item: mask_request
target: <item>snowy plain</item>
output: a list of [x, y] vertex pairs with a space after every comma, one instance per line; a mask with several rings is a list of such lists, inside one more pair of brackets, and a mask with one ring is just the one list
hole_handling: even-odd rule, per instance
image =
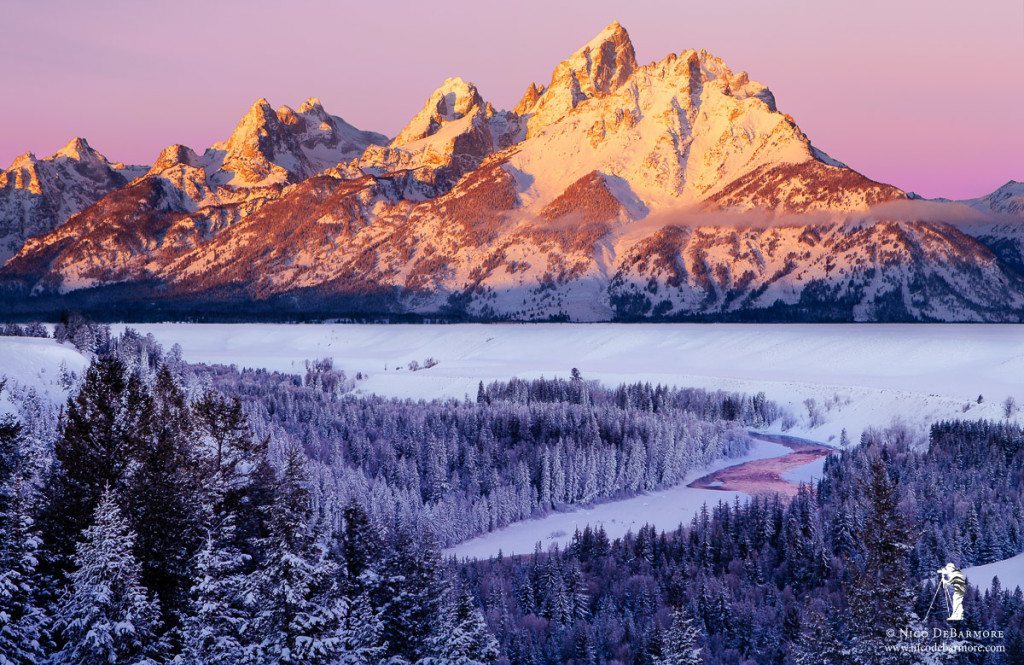
[[[475, 396], [477, 383], [511, 378], [567, 377], [574, 366], [586, 377], [609, 385], [637, 381], [755, 393], [760, 391], [791, 410], [797, 420], [788, 433], [818, 441], [837, 443], [843, 428], [855, 444], [866, 426], [887, 426], [897, 417], [925, 434], [931, 422], [954, 417], [1002, 419], [1001, 401], [1011, 395], [1024, 405], [1024, 327], [1018, 325], [812, 324], [776, 325], [744, 324], [480, 324], [429, 325], [273, 324], [162, 324], [131, 325], [142, 332], [152, 332], [166, 348], [178, 342], [189, 361], [224, 363], [301, 373], [305, 359], [330, 357], [351, 376], [360, 371], [370, 378], [357, 384], [360, 391], [400, 397], [422, 398]], [[814, 399], [824, 419], [820, 425], [811, 423], [804, 401]], [[424, 362], [427, 357], [436, 358], [438, 366], [413, 372], [406, 368], [410, 361]]]

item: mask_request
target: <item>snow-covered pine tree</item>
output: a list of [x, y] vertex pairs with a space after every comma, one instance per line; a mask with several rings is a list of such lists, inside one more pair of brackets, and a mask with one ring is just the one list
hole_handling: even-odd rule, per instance
[[694, 625], [694, 621], [687, 611], [680, 607], [674, 611], [671, 625], [662, 636], [662, 655], [657, 665], [698, 665], [704, 662], [701, 656], [703, 637], [699, 628]]
[[139, 451], [139, 463], [132, 471], [124, 493], [126, 510], [136, 535], [136, 555], [141, 565], [143, 582], [156, 596], [164, 613], [164, 619], [173, 624], [186, 603], [190, 582], [189, 566], [202, 542], [201, 514], [196, 468], [191, 447], [195, 437], [185, 396], [177, 385], [168, 367], [162, 366], [157, 372], [152, 392], [155, 406], [154, 435]]
[[183, 661], [190, 665], [203, 665], [214, 662], [230, 665], [251, 661], [263, 638], [256, 630], [257, 599], [254, 595], [257, 571], [263, 560], [276, 479], [268, 462], [266, 443], [253, 439], [239, 401], [227, 399], [213, 391], [207, 391], [192, 408], [195, 422], [191, 424], [200, 442], [190, 453], [202, 486], [200, 495], [205, 511], [205, 538], [193, 562], [193, 575], [189, 601], [180, 633]]
[[45, 550], [46, 572], [57, 578], [70, 569], [70, 559], [81, 533], [90, 524], [104, 486], [120, 491], [127, 471], [135, 462], [138, 453], [151, 436], [153, 420], [152, 400], [147, 388], [136, 376], [127, 374], [123, 363], [115, 357], [104, 357], [94, 361], [88, 368], [81, 388], [75, 396], [69, 399], [54, 450], [54, 465], [45, 487], [45, 503], [40, 515], [39, 524]]
[[438, 548], [429, 542], [418, 542], [406, 530], [399, 530], [391, 546], [387, 560], [382, 568], [389, 573], [383, 582], [382, 591], [388, 594], [389, 599], [383, 610], [384, 638], [388, 646], [388, 654], [414, 662], [431, 655], [427, 642], [434, 633], [439, 620], [442, 604], [447, 595], [448, 585], [442, 574], [442, 563]]
[[27, 470], [21, 447], [21, 425], [9, 416], [0, 420], [0, 665], [27, 665], [38, 662], [42, 655], [41, 636], [45, 620], [44, 614], [34, 601], [33, 587], [35, 580], [37, 537], [33, 532], [26, 499], [25, 483]]
[[911, 530], [898, 506], [899, 494], [882, 461], [873, 460], [870, 469], [871, 477], [865, 487], [866, 515], [861, 536], [865, 552], [865, 563], [855, 581], [850, 600], [854, 633], [852, 648], [853, 662], [859, 665], [891, 665], [921, 662], [919, 654], [897, 648], [901, 644], [909, 644], [917, 638], [900, 638], [900, 629], [920, 630], [924, 627], [913, 609], [915, 598], [914, 586], [908, 572], [908, 559], [911, 548]]
[[288, 450], [284, 469], [271, 510], [269, 525], [270, 532], [263, 544], [265, 559], [252, 578], [252, 593], [257, 611], [252, 630], [258, 643], [254, 659], [264, 664], [299, 663], [310, 665], [335, 663], [343, 653], [341, 614], [336, 583], [337, 570], [317, 536], [310, 527], [311, 513], [304, 455], [296, 446]]
[[419, 665], [481, 665], [495, 662], [499, 655], [499, 647], [496, 639], [490, 631], [482, 614], [467, 591], [463, 590], [457, 593], [449, 594], [449, 600], [442, 606], [440, 617], [428, 642], [429, 655], [419, 661]]
[[[852, 662], [850, 657], [849, 650], [841, 644], [834, 628], [825, 613], [816, 609], [811, 609], [805, 616], [801, 632], [795, 643], [792, 651], [796, 665], [820, 665], [825, 662], [831, 665], [847, 665]], [[829, 609], [829, 614], [835, 614], [834, 608]]]
[[159, 607], [140, 583], [140, 567], [133, 555], [134, 536], [116, 504], [112, 492], [108, 489], [103, 492], [94, 513], [94, 523], [85, 531], [73, 557], [74, 569], [69, 578], [69, 587], [58, 605], [54, 622], [54, 630], [60, 647], [50, 660], [53, 665], [105, 665], [111, 663], [140, 665], [157, 662], [161, 656], [162, 644], [158, 635]]
[[252, 558], [253, 565], [258, 564], [263, 556], [259, 545], [267, 533], [267, 520], [274, 497], [275, 474], [268, 460], [268, 441], [253, 438], [239, 399], [226, 399], [211, 389], [193, 407], [200, 444], [194, 452], [202, 471], [204, 503], [208, 506], [214, 517], [232, 515], [236, 546], [242, 553]]
[[342, 595], [338, 596], [336, 603], [340, 628], [339, 637], [341, 644], [339, 655], [333, 665], [375, 665], [380, 662], [386, 651], [386, 645], [382, 640], [383, 626], [379, 613], [374, 609], [368, 594], [363, 594], [351, 599]]
[[375, 596], [380, 586], [380, 576], [377, 570], [384, 547], [381, 539], [364, 508], [353, 498], [342, 511], [343, 522], [340, 547], [341, 551], [340, 583], [342, 592], [351, 599], [367, 593]]
[[238, 665], [245, 662], [248, 654], [254, 651], [248, 642], [251, 632], [249, 628], [254, 612], [247, 595], [247, 558], [234, 545], [235, 536], [231, 516], [227, 516], [213, 527], [195, 561], [195, 582], [192, 588], [192, 597], [181, 626], [182, 658], [184, 665], [204, 665], [208, 663], [219, 663], [225, 665]]
[[342, 652], [339, 662], [345, 665], [366, 665], [380, 662], [386, 652], [380, 608], [389, 601], [384, 577], [378, 571], [385, 545], [365, 509], [353, 498], [342, 509], [343, 524], [335, 550], [335, 556], [338, 560], [338, 606]]

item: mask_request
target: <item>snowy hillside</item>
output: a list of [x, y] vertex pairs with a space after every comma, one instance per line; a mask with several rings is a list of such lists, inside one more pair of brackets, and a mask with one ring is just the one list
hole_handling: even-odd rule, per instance
[[63, 371], [69, 376], [73, 373], [80, 377], [90, 361], [70, 344], [60, 344], [51, 339], [0, 336], [0, 382], [6, 378], [7, 382], [0, 396], [0, 413], [11, 412], [15, 407], [11, 400], [11, 393], [27, 390], [34, 391], [54, 404], [62, 404], [69, 395], [69, 384], [61, 378]]
[[1017, 587], [1024, 589], [1024, 553], [1014, 557], [996, 562], [965, 569], [964, 572], [971, 584], [983, 589], [990, 589], [994, 577], [998, 577], [1001, 586], [1005, 589], [1013, 589]]

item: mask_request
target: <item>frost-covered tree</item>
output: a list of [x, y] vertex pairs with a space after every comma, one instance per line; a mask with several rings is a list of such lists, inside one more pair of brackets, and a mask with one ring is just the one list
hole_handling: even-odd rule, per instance
[[154, 407], [152, 435], [139, 446], [138, 462], [132, 469], [124, 491], [126, 511], [136, 535], [136, 555], [141, 565], [143, 583], [157, 596], [167, 621], [175, 622], [177, 614], [183, 609], [190, 584], [190, 563], [202, 541], [200, 495], [192, 445], [195, 439], [191, 413], [184, 395], [166, 366], [157, 371], [152, 391]]
[[384, 544], [376, 528], [371, 522], [369, 516], [361, 505], [353, 500], [346, 505], [342, 512], [343, 520], [340, 548], [340, 583], [342, 592], [351, 599], [367, 593], [376, 595], [383, 581], [379, 569], [384, 549]]
[[0, 665], [26, 665], [37, 662], [42, 655], [41, 638], [45, 617], [35, 600], [33, 590], [36, 579], [36, 549], [38, 545], [28, 507], [26, 482], [28, 473], [21, 445], [22, 438], [22, 426], [9, 416], [0, 420]]
[[207, 663], [222, 663], [226, 665], [235, 665], [246, 662], [248, 655], [253, 652], [250, 627], [254, 612], [248, 590], [247, 580], [248, 558], [234, 546], [234, 530], [229, 516], [222, 520], [212, 529], [194, 563], [196, 580], [191, 592], [193, 597], [185, 612], [185, 618], [181, 626], [183, 662], [188, 665], [203, 665]]
[[119, 491], [124, 488], [128, 472], [151, 437], [153, 421], [153, 403], [148, 389], [137, 376], [127, 374], [124, 364], [118, 358], [106, 357], [94, 361], [89, 367], [79, 392], [68, 401], [54, 450], [54, 464], [45, 488], [45, 503], [39, 520], [48, 562], [47, 571], [56, 576], [67, 571], [70, 558], [81, 533], [90, 523], [104, 487]]
[[703, 636], [691, 617], [686, 610], [680, 607], [673, 612], [671, 624], [662, 637], [662, 656], [658, 661], [658, 665], [698, 665], [704, 662], [701, 656]]
[[253, 438], [239, 403], [208, 390], [194, 406], [195, 422], [191, 424], [198, 442], [193, 444], [190, 459], [200, 483], [199, 493], [205, 514], [205, 535], [202, 546], [192, 562], [192, 585], [181, 631], [183, 662], [196, 665], [212, 662], [230, 664], [246, 662], [257, 655], [262, 638], [257, 629], [256, 573], [263, 560], [275, 482], [267, 457], [265, 444]]
[[481, 665], [495, 662], [499, 655], [499, 645], [488, 627], [480, 610], [476, 607], [467, 591], [463, 590], [454, 595], [442, 608], [440, 617], [428, 642], [428, 655], [419, 662], [425, 665]]
[[335, 601], [335, 610], [338, 616], [339, 626], [338, 636], [340, 644], [337, 654], [336, 665], [372, 665], [380, 662], [386, 652], [386, 645], [383, 641], [383, 625], [379, 612], [375, 610], [368, 594], [363, 594], [352, 599], [340, 594]]
[[[852, 662], [848, 648], [841, 643], [832, 624], [823, 612], [813, 609], [806, 614], [801, 632], [793, 648], [793, 654], [796, 665], [820, 665], [825, 662], [834, 665], [847, 665]], [[830, 608], [830, 614], [835, 615], [835, 608]]]
[[343, 651], [341, 616], [336, 584], [337, 571], [313, 528], [304, 456], [296, 447], [288, 450], [284, 470], [272, 505], [269, 525], [270, 533], [263, 543], [265, 558], [252, 578], [252, 591], [256, 613], [251, 629], [258, 640], [256, 659], [263, 663], [335, 663]]
[[914, 609], [915, 595], [908, 571], [908, 556], [911, 549], [911, 532], [906, 520], [899, 510], [899, 494], [883, 463], [874, 459], [870, 466], [870, 477], [864, 487], [866, 516], [861, 534], [865, 552], [865, 562], [862, 570], [857, 574], [851, 595], [851, 611], [854, 619], [853, 662], [876, 665], [914, 662], [912, 652], [895, 650], [891, 646], [908, 643], [906, 639], [893, 638], [893, 632], [903, 628], [913, 629], [922, 627]]
[[254, 437], [239, 400], [227, 398], [212, 390], [207, 392], [194, 404], [195, 429], [198, 442], [193, 453], [202, 485], [202, 500], [208, 510], [216, 519], [231, 515], [236, 547], [256, 564], [261, 559], [260, 542], [267, 534], [267, 521], [273, 499], [275, 479], [268, 457], [268, 439]]
[[113, 494], [109, 489], [102, 494], [94, 513], [94, 522], [84, 533], [73, 558], [74, 569], [69, 578], [69, 587], [58, 604], [54, 621], [54, 630], [60, 647], [50, 660], [54, 665], [106, 665], [111, 663], [140, 664], [156, 662], [161, 654], [161, 644], [158, 638], [159, 607], [140, 582], [141, 569], [133, 555], [134, 537], [114, 500]]
[[388, 556], [382, 568], [390, 574], [381, 586], [388, 599], [383, 609], [384, 637], [388, 647], [388, 654], [413, 662], [432, 656], [427, 639], [435, 633], [444, 600], [448, 593], [448, 585], [443, 576], [443, 566], [438, 549], [430, 542], [417, 542], [408, 531], [400, 531], [390, 545]]

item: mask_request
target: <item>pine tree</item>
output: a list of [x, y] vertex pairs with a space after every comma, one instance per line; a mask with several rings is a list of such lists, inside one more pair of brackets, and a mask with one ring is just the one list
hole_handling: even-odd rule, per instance
[[25, 665], [38, 662], [42, 655], [41, 637], [45, 621], [44, 613], [35, 603], [33, 589], [36, 582], [36, 550], [38, 543], [28, 511], [25, 486], [27, 469], [21, 447], [22, 427], [9, 416], [0, 420], [0, 665]]
[[153, 413], [151, 396], [145, 385], [135, 376], [128, 376], [121, 361], [113, 357], [103, 357], [90, 364], [78, 394], [69, 399], [54, 450], [54, 465], [45, 487], [45, 505], [40, 517], [40, 527], [46, 552], [46, 572], [57, 578], [68, 569], [77, 538], [90, 523], [104, 487], [119, 491], [123, 488], [127, 471], [133, 467], [151, 435]]
[[140, 566], [133, 556], [134, 536], [116, 504], [111, 491], [107, 489], [102, 495], [94, 513], [94, 523], [84, 533], [73, 558], [75, 568], [69, 578], [69, 586], [58, 606], [53, 625], [61, 646], [51, 660], [54, 665], [105, 665], [109, 663], [143, 664], [155, 662], [163, 648], [158, 638], [159, 605], [149, 597], [140, 580]]
[[382, 637], [383, 626], [379, 613], [373, 608], [369, 595], [363, 594], [351, 599], [342, 595], [337, 600], [337, 610], [340, 624], [339, 639], [341, 643], [337, 665], [372, 665], [380, 662], [387, 649]]
[[480, 665], [495, 662], [499, 654], [498, 643], [490, 631], [480, 611], [474, 604], [472, 598], [467, 591], [463, 590], [457, 594], [452, 595], [442, 608], [440, 619], [437, 623], [428, 643], [429, 655], [418, 662], [424, 665]]
[[274, 497], [275, 475], [267, 457], [268, 441], [256, 439], [252, 436], [240, 400], [228, 399], [213, 391], [208, 391], [193, 409], [196, 419], [196, 428], [200, 441], [196, 454], [201, 484], [204, 488], [203, 502], [214, 516], [231, 516], [236, 546], [241, 553], [249, 557], [253, 567], [259, 565], [262, 555], [259, 545], [268, 536], [268, 517]]
[[[912, 609], [915, 601], [914, 585], [909, 578], [908, 559], [910, 551], [910, 529], [898, 506], [899, 495], [882, 462], [876, 459], [871, 464], [869, 481], [864, 488], [867, 512], [861, 535], [865, 553], [865, 562], [854, 583], [850, 602], [854, 621], [853, 662], [877, 665], [912, 662], [912, 653], [891, 648], [899, 641], [899, 631], [906, 628], [913, 629], [921, 624]], [[888, 631], [896, 631], [896, 638]]]
[[411, 662], [430, 656], [427, 642], [438, 622], [443, 600], [447, 595], [447, 583], [442, 574], [442, 567], [439, 550], [431, 543], [416, 542], [406, 530], [399, 530], [391, 546], [388, 557], [382, 569], [388, 572], [388, 577], [383, 581], [382, 590], [389, 597], [381, 615], [384, 626], [383, 637], [388, 646], [388, 655], [401, 657]]
[[657, 665], [698, 665], [704, 661], [701, 655], [703, 637], [699, 628], [694, 625], [694, 621], [683, 608], [677, 608], [673, 613], [672, 623], [668, 630], [663, 634], [661, 648], [662, 654]]
[[192, 450], [192, 472], [198, 475], [197, 484], [202, 486], [201, 499], [206, 511], [203, 544], [194, 561], [192, 583], [186, 618], [181, 628], [184, 662], [194, 665], [216, 662], [229, 665], [244, 662], [258, 654], [263, 636], [256, 631], [259, 598], [254, 595], [258, 568], [262, 565], [269, 536], [269, 523], [276, 481], [267, 458], [266, 442], [253, 440], [239, 401], [227, 399], [209, 390], [194, 407], [194, 428], [201, 443]]
[[303, 453], [296, 447], [289, 449], [284, 470], [271, 511], [268, 537], [264, 540], [265, 559], [253, 579], [253, 593], [257, 614], [252, 628], [259, 641], [257, 659], [264, 663], [334, 663], [343, 651], [343, 644], [337, 588], [335, 583], [337, 572], [311, 527], [311, 513]]
[[366, 593], [375, 594], [380, 586], [380, 576], [376, 569], [379, 564], [383, 551], [383, 544], [367, 513], [360, 504], [353, 499], [343, 510], [343, 530], [341, 538], [341, 569], [340, 579], [342, 592], [350, 598], [355, 598]]
[[208, 663], [220, 663], [224, 665], [237, 665], [246, 661], [247, 655], [256, 650], [250, 642], [251, 634], [250, 626], [254, 612], [247, 594], [247, 558], [234, 545], [235, 536], [231, 516], [227, 516], [218, 522], [211, 530], [195, 561], [195, 583], [191, 590], [192, 598], [181, 627], [183, 662], [188, 665], [204, 665]]
[[[840, 642], [832, 625], [826, 616], [821, 611], [811, 610], [806, 617], [802, 630], [793, 648], [793, 654], [796, 665], [820, 665], [825, 662], [831, 665], [843, 665], [851, 662], [848, 650]], [[829, 613], [835, 613], [834, 607]]]
[[191, 443], [195, 439], [185, 398], [167, 367], [163, 366], [158, 372], [153, 391], [155, 406], [155, 433], [139, 453], [140, 460], [125, 492], [131, 524], [137, 535], [136, 554], [142, 567], [142, 582], [157, 595], [166, 621], [173, 621], [185, 604], [190, 583], [189, 565], [202, 541], [198, 490], [195, 485], [195, 463], [192, 458]]

